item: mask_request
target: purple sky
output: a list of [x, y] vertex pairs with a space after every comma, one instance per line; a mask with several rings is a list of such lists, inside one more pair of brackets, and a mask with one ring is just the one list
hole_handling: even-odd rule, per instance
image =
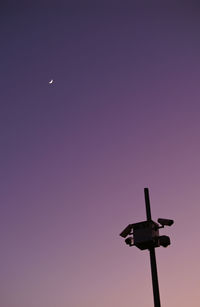
[[[8, 1], [0, 6], [1, 67], [0, 72], [1, 189], [0, 198], [0, 239], [1, 245], [0, 268], [0, 306], [6, 307], [100, 307], [153, 306], [151, 278], [148, 252], [126, 246], [119, 234], [127, 224], [145, 220], [144, 187], [149, 187], [153, 220], [159, 217], [172, 218], [176, 221], [173, 227], [162, 230], [162, 234], [170, 235], [172, 244], [166, 249], [160, 248], [156, 250], [162, 307], [199, 307], [200, 260], [199, 233], [200, 203], [200, 55], [200, 6], [198, 1], [168, 1], [164, 4], [148, 1], [96, 1], [95, 5], [85, 1], [33, 1]], [[52, 79], [56, 80], [51, 86], [47, 83]]]

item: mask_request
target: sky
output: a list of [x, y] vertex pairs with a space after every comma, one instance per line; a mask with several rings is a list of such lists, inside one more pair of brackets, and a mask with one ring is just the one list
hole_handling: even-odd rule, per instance
[[1, 145], [0, 164], [0, 239], [1, 245], [0, 268], [0, 303], [2, 307], [98, 307], [153, 306], [153, 300], [149, 253], [126, 245], [119, 234], [129, 224], [145, 220], [144, 188], [148, 186], [151, 200], [152, 218], [174, 218], [174, 225], [160, 230], [160, 234], [171, 236], [171, 246], [156, 248], [156, 254], [162, 307], [199, 307], [200, 265], [199, 225], [200, 209], [200, 89], [199, 85], [200, 75], [200, 6], [198, 1], [92, 1], [6, 1], [0, 3], [0, 141]]

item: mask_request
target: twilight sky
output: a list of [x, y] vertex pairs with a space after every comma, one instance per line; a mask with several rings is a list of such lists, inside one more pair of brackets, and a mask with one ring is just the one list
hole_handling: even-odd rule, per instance
[[[200, 68], [200, 6], [198, 1], [152, 1], [92, 1], [33, 1], [6, 1], [0, 5], [0, 134], [1, 148], [0, 239], [1, 245], [0, 268], [0, 306], [5, 307], [100, 307], [153, 306], [153, 301], [149, 257], [148, 252], [126, 246], [119, 234], [127, 224], [145, 220], [144, 187], [149, 187], [153, 219], [160, 217], [175, 219], [173, 227], [164, 229], [160, 232], [171, 237], [171, 247], [156, 249], [162, 307], [199, 307], [200, 264], [199, 224], [200, 214]], [[47, 83], [52, 79], [56, 80], [51, 86]]]

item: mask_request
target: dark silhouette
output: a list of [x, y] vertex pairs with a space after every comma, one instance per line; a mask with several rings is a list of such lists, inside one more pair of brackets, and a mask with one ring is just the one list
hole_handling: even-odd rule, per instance
[[154, 307], [161, 307], [160, 300], [159, 287], [157, 269], [156, 261], [155, 248], [160, 246], [167, 247], [170, 243], [170, 238], [167, 236], [159, 236], [159, 229], [165, 226], [171, 226], [174, 222], [173, 220], [160, 218], [158, 219], [158, 223], [154, 222], [151, 218], [151, 210], [150, 205], [149, 192], [148, 188], [145, 188], [144, 191], [146, 208], [146, 212], [147, 220], [138, 223], [130, 224], [119, 234], [125, 239], [126, 244], [130, 246], [135, 246], [142, 250], [148, 249], [150, 254], [150, 258], [152, 279], [154, 300]]

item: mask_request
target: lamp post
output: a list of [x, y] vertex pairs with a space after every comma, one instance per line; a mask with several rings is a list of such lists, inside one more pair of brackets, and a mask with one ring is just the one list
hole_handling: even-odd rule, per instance
[[163, 218], [158, 219], [158, 223], [154, 222], [151, 217], [151, 210], [150, 206], [149, 191], [147, 187], [144, 190], [145, 199], [146, 211], [147, 220], [138, 223], [130, 224], [119, 234], [125, 239], [126, 244], [130, 246], [135, 246], [142, 250], [148, 249], [150, 254], [151, 271], [152, 279], [153, 292], [154, 302], [154, 307], [161, 307], [160, 300], [159, 287], [157, 269], [156, 261], [155, 248], [160, 246], [167, 247], [170, 243], [170, 238], [167, 236], [159, 236], [159, 229], [165, 226], [171, 226], [175, 221], [167, 219], [161, 219]]

